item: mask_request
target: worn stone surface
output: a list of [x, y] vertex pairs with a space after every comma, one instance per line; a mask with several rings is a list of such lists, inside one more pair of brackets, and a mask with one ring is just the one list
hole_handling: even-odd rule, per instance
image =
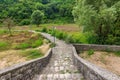
[[[82, 75], [76, 67], [74, 66], [72, 58], [72, 51], [73, 53], [72, 49], [72, 45], [69, 45], [62, 41], [56, 39], [56, 41], [55, 41], [57, 46], [56, 47], [52, 49], [52, 56], [49, 63], [45, 69], [41, 72], [40, 73], [38, 76], [37, 74], [33, 80], [83, 80], [83, 76]], [[53, 40], [54, 38], [48, 34], [46, 34], [42, 33], [42, 35], [49, 39], [52, 43], [54, 40]]]

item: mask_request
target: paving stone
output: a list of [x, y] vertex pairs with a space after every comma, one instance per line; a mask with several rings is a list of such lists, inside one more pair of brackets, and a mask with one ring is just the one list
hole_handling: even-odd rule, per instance
[[[64, 42], [56, 39], [56, 44], [58, 45], [54, 48], [52, 50], [53, 53], [48, 65], [48, 66], [45, 67], [45, 68], [41, 73], [36, 80], [82, 80], [80, 79], [84, 77], [80, 74], [82, 73], [79, 73], [77, 69], [73, 64], [72, 58], [72, 54], [73, 50], [72, 52], [72, 47]], [[52, 37], [46, 34], [44, 35], [47, 37], [52, 41], [53, 41]]]

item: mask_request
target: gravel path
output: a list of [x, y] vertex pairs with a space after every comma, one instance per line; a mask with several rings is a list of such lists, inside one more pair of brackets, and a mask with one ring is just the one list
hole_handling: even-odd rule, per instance
[[[49, 63], [40, 74], [41, 75], [35, 75], [37, 76], [33, 79], [35, 80], [84, 80], [82, 75], [78, 70], [73, 64], [72, 57], [72, 49], [71, 45], [69, 45], [64, 42], [60, 40], [56, 39], [56, 43], [57, 45], [56, 47], [52, 49], [53, 53], [53, 54], [51, 58]], [[42, 33], [42, 35], [49, 39], [49, 40], [53, 42], [54, 40], [54, 38], [48, 34], [44, 33]]]

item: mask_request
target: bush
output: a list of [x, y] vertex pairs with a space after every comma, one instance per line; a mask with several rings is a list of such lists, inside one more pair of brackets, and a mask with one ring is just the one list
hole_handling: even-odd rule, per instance
[[21, 25], [29, 25], [30, 24], [30, 20], [29, 19], [25, 19], [23, 20], [18, 24]]
[[86, 32], [85, 34], [84, 32], [84, 35], [86, 38], [87, 43], [89, 44], [93, 44], [98, 43], [97, 41], [97, 37], [94, 33], [90, 32]]
[[49, 29], [47, 33], [52, 34], [53, 31], [51, 30], [53, 29]]
[[72, 35], [67, 35], [66, 39], [65, 40], [66, 43], [74, 43], [74, 41], [72, 37]]
[[63, 39], [64, 35], [63, 37], [64, 33], [63, 32], [57, 31], [56, 30], [55, 36], [60, 39]]
[[71, 34], [73, 35], [72, 39], [73, 37], [73, 43], [87, 43], [86, 37], [87, 38], [85, 34], [83, 33], [75, 33]]
[[94, 50], [91, 49], [87, 52], [89, 56], [93, 55], [94, 54]]
[[47, 34], [47, 30], [48, 31], [46, 27], [43, 27], [41, 30], [41, 32], [46, 32]]

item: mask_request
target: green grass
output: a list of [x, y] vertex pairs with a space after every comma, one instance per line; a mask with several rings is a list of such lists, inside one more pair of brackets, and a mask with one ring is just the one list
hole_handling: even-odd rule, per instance
[[33, 43], [31, 45], [32, 48], [35, 48], [42, 45], [43, 44], [43, 40], [41, 39], [40, 39], [33, 41]]
[[39, 50], [27, 50], [29, 51], [24, 51], [21, 53], [23, 57], [27, 57], [27, 59], [33, 59], [38, 58], [44, 56]]
[[120, 51], [117, 51], [116, 50], [115, 55], [120, 57]]
[[7, 42], [1, 41], [0, 42], [0, 50], [3, 50], [8, 49], [9, 45]]
[[94, 54], [94, 50], [91, 49], [87, 51], [87, 54], [90, 56]]
[[42, 45], [43, 44], [43, 40], [42, 39], [38, 39], [34, 41], [32, 40], [28, 40], [30, 41], [26, 42], [16, 45], [15, 49], [24, 49], [31, 48], [35, 48]]
[[23, 49], [30, 48], [30, 44], [28, 43], [24, 43], [26, 42], [22, 43], [18, 45], [16, 45], [15, 49]]
[[9, 32], [6, 30], [0, 30], [0, 35], [7, 33]]
[[56, 29], [54, 33], [52, 29], [43, 28], [41, 31], [44, 32], [51, 34], [53, 37], [54, 35], [59, 39], [65, 40], [67, 43], [88, 43], [86, 35], [88, 35], [83, 33], [78, 32], [68, 33], [63, 31], [57, 30]]

